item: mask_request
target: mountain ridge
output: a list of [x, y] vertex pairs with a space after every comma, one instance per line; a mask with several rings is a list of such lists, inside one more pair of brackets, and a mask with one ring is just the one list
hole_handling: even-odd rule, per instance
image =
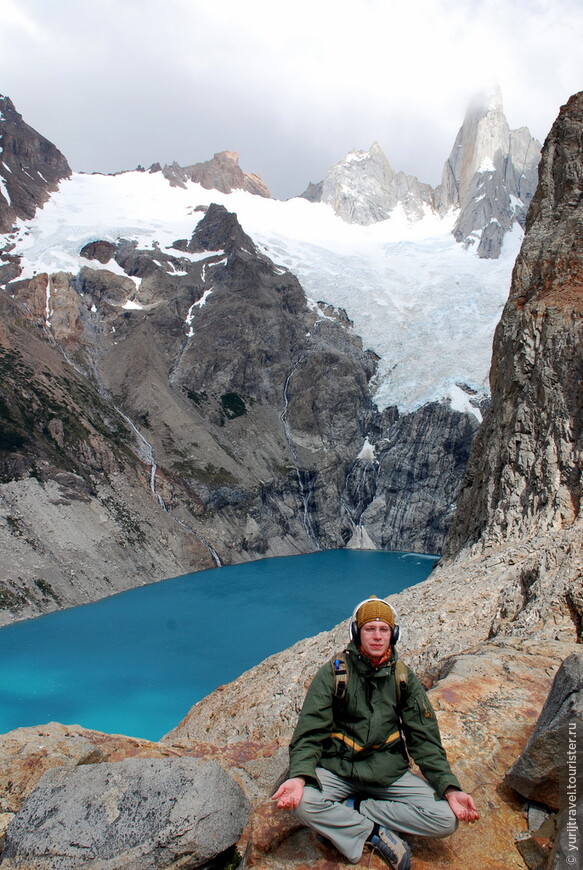
[[523, 227], [527, 209], [537, 184], [536, 173], [541, 147], [525, 127], [511, 131], [503, 112], [502, 95], [498, 89], [489, 94], [482, 95], [471, 103], [443, 170], [441, 182], [435, 189], [402, 172], [395, 173], [378, 142], [374, 142], [369, 151], [355, 151], [348, 154], [330, 170], [322, 182], [310, 185], [302, 195], [310, 201], [328, 202], [344, 220], [365, 225], [390, 219], [393, 211], [400, 204], [410, 221], [420, 220], [428, 210], [443, 216], [453, 208], [459, 213], [452, 232], [457, 241], [468, 247], [475, 245], [479, 257], [496, 258], [500, 256], [504, 237], [516, 222]]
[[[470, 105], [449, 157], [445, 162], [441, 182], [435, 189], [411, 175], [394, 171], [377, 141], [368, 151], [351, 151], [329, 171], [323, 181], [310, 184], [301, 196], [312, 202], [328, 202], [345, 221], [365, 224], [388, 220], [397, 205], [402, 207], [409, 220], [419, 221], [428, 209], [442, 216], [451, 208], [459, 209], [460, 213], [453, 232], [457, 241], [467, 246], [476, 245], [479, 257], [499, 257], [504, 237], [516, 220], [523, 227], [525, 214], [536, 185], [536, 172], [541, 146], [524, 127], [510, 132], [503, 110], [501, 92], [496, 90], [475, 98]], [[236, 151], [221, 151], [209, 160], [183, 167], [175, 162], [169, 165], [152, 164], [149, 173], [161, 172], [171, 185], [184, 186], [189, 180], [199, 183], [205, 188], [230, 193], [238, 189], [269, 198], [271, 193], [258, 175], [241, 171]], [[0, 221], [5, 233], [14, 217], [31, 217], [30, 208], [23, 214], [5, 209], [6, 205], [0, 199]], [[22, 121], [8, 97], [3, 97], [9, 118]], [[67, 177], [71, 171], [63, 157], [60, 177]], [[11, 184], [0, 164], [4, 192]], [[478, 210], [475, 205], [475, 199], [487, 201]], [[48, 190], [54, 190], [54, 179], [50, 178]], [[46, 201], [46, 190], [36, 204]], [[3, 115], [0, 119], [0, 139], [2, 135]], [[51, 146], [55, 153], [53, 161], [61, 154]], [[40, 136], [45, 148], [48, 143]]]
[[[1, 411], [8, 438], [2, 452], [2, 574], [5, 622], [98, 596], [139, 583], [229, 562], [344, 545], [440, 552], [484, 399], [463, 367], [452, 376], [451, 358], [458, 366], [465, 342], [449, 312], [456, 284], [459, 303], [475, 310], [488, 294], [475, 293], [469, 276], [445, 269], [440, 285], [435, 280], [436, 263], [475, 264], [477, 259], [457, 245], [443, 222], [413, 224], [404, 216], [402, 237], [394, 216], [369, 231], [340, 221], [328, 206], [298, 199], [285, 203], [244, 192], [221, 194], [185, 177], [175, 186], [156, 168], [113, 176], [71, 175], [32, 218], [6, 235], [4, 283], [8, 331], [21, 319], [28, 329], [19, 333], [23, 356], [30, 354], [33, 334], [62, 359], [72, 391], [50, 391], [36, 358], [28, 358], [28, 376], [7, 364]], [[397, 285], [395, 263], [403, 269], [401, 285], [380, 318], [369, 318], [390, 335], [391, 361], [363, 342], [350, 310], [328, 294], [344, 282], [349, 298]], [[406, 407], [390, 399], [403, 375], [422, 385], [439, 369], [439, 356], [449, 378], [445, 400]], [[90, 517], [95, 514], [121, 547], [112, 547], [103, 568], [86, 542]], [[425, 240], [428, 281], [414, 302], [412, 269], [426, 271], [412, 251]], [[419, 349], [432, 347], [441, 332], [443, 353], [426, 365]], [[488, 268], [492, 287], [510, 266], [510, 255]], [[417, 320], [429, 331], [409, 347], [401, 344]], [[427, 286], [434, 300], [443, 291], [443, 310], [428, 318]], [[32, 420], [17, 398], [21, 392], [40, 411]], [[158, 516], [165, 556], [150, 538]], [[371, 388], [375, 382], [386, 385], [387, 399], [381, 406]], [[435, 261], [434, 228], [448, 260]], [[46, 553], [47, 575], [42, 577], [38, 552]], [[132, 546], [129, 562], [121, 548], [124, 540]], [[281, 234], [295, 220], [292, 238]], [[231, 170], [236, 161], [232, 153], [225, 155]], [[38, 581], [47, 594], [39, 601]], [[485, 307], [490, 330], [492, 309]]]

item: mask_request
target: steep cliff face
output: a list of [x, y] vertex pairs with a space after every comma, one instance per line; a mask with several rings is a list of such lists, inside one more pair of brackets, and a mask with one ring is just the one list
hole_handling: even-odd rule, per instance
[[579, 94], [568, 102], [547, 138], [540, 170], [540, 183], [528, 215], [526, 236], [515, 266], [511, 292], [496, 333], [491, 374], [492, 404], [476, 443], [448, 549], [449, 554], [481, 540], [482, 545], [498, 544], [542, 533], [566, 530], [580, 519], [583, 392], [581, 351], [583, 335], [583, 225], [581, 140], [583, 125], [583, 99]]
[[511, 292], [496, 334], [491, 374], [492, 404], [472, 451], [444, 561], [439, 577], [468, 571], [496, 552], [499, 565], [495, 572], [501, 584], [491, 635], [537, 630], [551, 635], [570, 630], [581, 636], [583, 621], [581, 484], [583, 383], [583, 200], [583, 92], [572, 97], [563, 108], [545, 143], [540, 169], [540, 183], [528, 213], [525, 239], [515, 266]]
[[343, 530], [348, 546], [364, 546], [393, 550], [409, 550], [422, 553], [441, 553], [453, 516], [455, 502], [464, 474], [471, 443], [479, 424], [475, 416], [454, 411], [446, 403], [428, 403], [410, 414], [399, 414], [396, 408], [390, 408], [378, 416], [376, 427], [347, 476], [342, 501], [345, 519]]
[[470, 106], [443, 171], [442, 182], [435, 192], [435, 206], [442, 213], [451, 208], [460, 209], [453, 232], [456, 240], [467, 246], [477, 245], [478, 256], [486, 258], [498, 258], [506, 234], [516, 222], [523, 226], [527, 209], [537, 185], [537, 168], [540, 157], [540, 143], [532, 138], [527, 128], [511, 131], [503, 112], [502, 96], [497, 88], [493, 93], [481, 98]]
[[69, 176], [71, 171], [65, 158], [55, 146], [25, 123], [9, 98], [0, 94], [0, 234], [9, 232], [17, 218], [29, 218], [33, 216], [37, 207], [42, 206], [57, 187], [60, 180]]

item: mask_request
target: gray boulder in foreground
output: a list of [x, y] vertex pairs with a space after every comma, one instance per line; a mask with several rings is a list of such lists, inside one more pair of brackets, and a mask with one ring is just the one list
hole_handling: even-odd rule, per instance
[[576, 652], [569, 656], [562, 662], [533, 732], [523, 752], [505, 776], [505, 782], [525, 797], [539, 801], [555, 809], [565, 806], [571, 781], [571, 793], [581, 798], [581, 777], [583, 766], [580, 750], [583, 727], [583, 653]]
[[186, 757], [171, 758], [130, 758], [119, 762], [82, 765], [74, 769], [56, 768], [46, 772], [9, 826], [2, 863], [3, 870], [71, 870], [82, 867], [94, 870], [157, 870], [161, 868], [195, 869], [237, 842], [247, 821], [249, 806], [241, 788], [217, 763]]

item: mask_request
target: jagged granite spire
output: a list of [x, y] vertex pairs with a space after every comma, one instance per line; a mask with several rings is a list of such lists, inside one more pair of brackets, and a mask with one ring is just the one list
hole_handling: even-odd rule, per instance
[[511, 131], [503, 111], [502, 97], [499, 88], [494, 88], [471, 103], [443, 171], [441, 184], [435, 190], [435, 207], [442, 215], [451, 208], [461, 210], [453, 231], [456, 240], [467, 246], [477, 244], [478, 256], [488, 258], [498, 258], [504, 237], [516, 221], [523, 226], [528, 206], [536, 188], [541, 145], [532, 137], [526, 127]]
[[338, 215], [348, 222], [366, 225], [390, 219], [396, 207], [400, 205], [410, 221], [420, 220], [429, 210], [444, 216], [451, 208], [460, 212], [453, 231], [455, 238], [466, 246], [476, 245], [479, 257], [498, 258], [504, 237], [517, 221], [523, 227], [528, 206], [536, 188], [541, 146], [531, 135], [526, 127], [511, 131], [504, 115], [500, 89], [496, 87], [472, 100], [443, 171], [441, 184], [435, 189], [402, 172], [395, 172], [379, 144], [375, 142], [368, 151], [354, 151], [349, 153], [330, 170], [322, 183], [310, 184], [302, 196], [311, 201], [329, 203]]
[[395, 172], [378, 142], [374, 142], [368, 151], [354, 151], [349, 153], [330, 170], [321, 185], [311, 185], [303, 195], [307, 199], [329, 203], [338, 215], [348, 222], [366, 225], [388, 219], [396, 206], [401, 202], [407, 215], [413, 219], [422, 218], [425, 204], [431, 206], [432, 192], [431, 186], [420, 183], [417, 179], [402, 172]]
[[0, 233], [9, 232], [18, 218], [29, 219], [33, 217], [37, 208], [42, 206], [49, 198], [51, 192], [56, 190], [60, 181], [71, 174], [71, 170], [66, 159], [54, 145], [23, 121], [22, 117], [16, 110], [11, 100], [6, 96], [0, 95]]

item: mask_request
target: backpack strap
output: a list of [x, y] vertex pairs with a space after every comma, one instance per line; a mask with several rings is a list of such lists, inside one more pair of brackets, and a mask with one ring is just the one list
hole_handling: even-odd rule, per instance
[[345, 654], [341, 653], [332, 658], [331, 663], [334, 675], [335, 683], [333, 698], [339, 700], [343, 700], [346, 695], [349, 674]]
[[408, 682], [409, 670], [407, 665], [400, 659], [398, 659], [395, 666], [396, 695], [397, 705], [397, 713], [399, 721], [401, 741], [404, 753], [408, 762], [410, 768], [412, 764], [412, 759], [409, 753], [406, 740], [402, 715], [402, 704], [406, 697], [408, 686]]
[[398, 659], [395, 666], [396, 694], [397, 704], [399, 711], [401, 708], [402, 698], [404, 698], [408, 685], [408, 680], [409, 670], [407, 665], [400, 659]]

